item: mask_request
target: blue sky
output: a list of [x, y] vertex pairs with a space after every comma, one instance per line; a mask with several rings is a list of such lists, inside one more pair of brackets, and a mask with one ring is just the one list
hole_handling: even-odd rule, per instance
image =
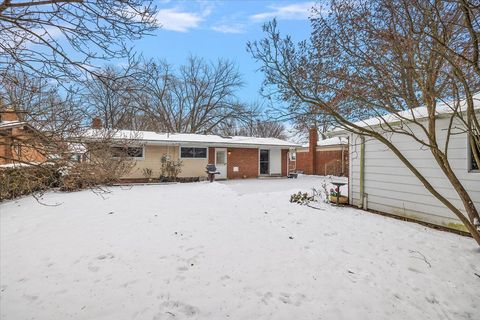
[[277, 1], [232, 0], [218, 1], [185, 1], [163, 0], [158, 3], [158, 20], [162, 27], [156, 31], [154, 35], [146, 37], [134, 43], [134, 50], [149, 58], [161, 58], [176, 66], [185, 62], [189, 55], [195, 55], [213, 61], [219, 58], [226, 58], [235, 61], [246, 85], [239, 92], [239, 98], [246, 102], [252, 102], [260, 99], [259, 91], [263, 78], [263, 74], [257, 70], [259, 66], [245, 49], [247, 41], [259, 40], [263, 37], [262, 24], [276, 17], [282, 33], [291, 35], [294, 40], [302, 40], [309, 37], [310, 29], [308, 18], [310, 9], [314, 3], [306, 1], [289, 1], [285, 0]]

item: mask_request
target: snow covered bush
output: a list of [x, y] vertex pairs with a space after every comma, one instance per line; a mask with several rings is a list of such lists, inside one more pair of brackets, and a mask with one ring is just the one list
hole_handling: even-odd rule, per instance
[[2, 168], [0, 170], [0, 201], [11, 199], [21, 196], [44, 191], [59, 185], [60, 177], [60, 172], [57, 167], [45, 165], [41, 166], [16, 167]]
[[309, 196], [308, 193], [302, 193], [300, 190], [298, 193], [294, 194], [291, 195], [290, 200], [291, 203], [297, 203], [302, 205], [306, 205], [307, 204], [311, 201], [314, 201], [314, 196]]
[[171, 160], [169, 156], [164, 154], [161, 158], [161, 170], [160, 181], [164, 182], [177, 181], [177, 178], [181, 171], [183, 164], [181, 160]]
[[144, 168], [142, 171], [142, 175], [149, 181], [151, 181], [153, 173], [153, 170], [150, 168]]
[[129, 172], [133, 166], [131, 162], [125, 161], [119, 161], [115, 159], [111, 159], [110, 161], [105, 161], [102, 163], [98, 162], [86, 162], [73, 165], [62, 178], [60, 186], [62, 191], [72, 191], [95, 187], [101, 185], [110, 185], [120, 180], [120, 178]]

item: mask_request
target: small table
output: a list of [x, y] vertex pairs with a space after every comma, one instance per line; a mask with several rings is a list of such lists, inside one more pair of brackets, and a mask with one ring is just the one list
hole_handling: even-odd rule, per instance
[[337, 196], [336, 199], [337, 197], [336, 205], [339, 206], [339, 197], [341, 196], [340, 187], [346, 185], [346, 183], [344, 182], [332, 182], [332, 184], [336, 186], [336, 192]]

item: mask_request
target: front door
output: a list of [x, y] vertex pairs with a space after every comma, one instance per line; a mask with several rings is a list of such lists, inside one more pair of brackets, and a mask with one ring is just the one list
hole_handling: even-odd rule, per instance
[[260, 175], [268, 175], [270, 172], [270, 154], [268, 149], [261, 149], [260, 152], [259, 163], [260, 171]]
[[227, 149], [220, 148], [216, 148], [215, 151], [215, 162], [216, 168], [219, 173], [216, 177], [218, 179], [227, 179]]

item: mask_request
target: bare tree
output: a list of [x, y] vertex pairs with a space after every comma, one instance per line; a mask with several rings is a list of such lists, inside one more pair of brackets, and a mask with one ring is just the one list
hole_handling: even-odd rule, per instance
[[238, 135], [242, 136], [259, 137], [271, 138], [286, 139], [287, 135], [286, 129], [284, 124], [276, 121], [266, 120], [257, 115], [253, 115], [250, 119], [243, 119], [240, 121], [233, 119], [228, 119], [224, 121], [215, 129], [214, 133], [223, 136], [233, 136]]
[[13, 70], [20, 70], [32, 76], [54, 78], [62, 80], [94, 72], [99, 60], [120, 58], [124, 58], [131, 52], [126, 44], [127, 39], [137, 39], [155, 29], [158, 25], [155, 19], [156, 9], [152, 0], [126, 0], [122, 1], [110, 0], [101, 1], [85, 0], [34, 0], [26, 1], [4, 0], [0, 2], [0, 73], [4, 78], [11, 74]]
[[[73, 190], [86, 187], [95, 188], [102, 184], [108, 184], [118, 180], [132, 169], [133, 165], [128, 154], [116, 154], [116, 150], [130, 150], [131, 140], [115, 140], [116, 130], [105, 130], [95, 135], [94, 139], [84, 139], [93, 137], [94, 133], [89, 131], [90, 119], [80, 99], [70, 91], [62, 97], [58, 92], [58, 87], [42, 79], [32, 79], [27, 74], [17, 73], [7, 78], [2, 78], [0, 84], [0, 95], [5, 98], [1, 100], [0, 112], [12, 112], [19, 116], [18, 120], [9, 119], [0, 121], [0, 164], [7, 164], [0, 168], [0, 200], [14, 197], [25, 194], [37, 194], [53, 187], [59, 187], [66, 190]], [[15, 83], [9, 80], [15, 78]]]
[[286, 130], [284, 124], [280, 122], [271, 121], [259, 119], [257, 119], [253, 122], [242, 126], [238, 132], [239, 135], [242, 135], [256, 137], [272, 138], [285, 139], [287, 138]]
[[236, 92], [243, 84], [241, 76], [232, 62], [224, 60], [219, 60], [215, 63], [209, 63], [200, 58], [190, 57], [185, 65], [183, 65], [177, 70], [164, 61], [146, 61], [140, 73], [143, 73], [142, 82], [142, 90], [138, 98], [140, 109], [144, 114], [155, 121], [150, 125], [157, 131], [203, 133], [211, 133], [223, 122], [229, 119], [239, 119], [250, 114], [249, 110], [236, 98]]
[[[328, 4], [328, 10], [317, 5], [311, 20], [313, 29], [310, 41], [304, 41], [297, 45], [288, 37], [280, 37], [275, 20], [265, 25], [266, 39], [248, 44], [248, 49], [256, 60], [260, 61], [266, 77], [265, 83], [275, 88], [274, 94], [296, 106], [303, 104], [311, 105], [332, 117], [337, 126], [356, 134], [376, 139], [388, 147], [420, 181], [430, 193], [455, 214], [463, 223], [480, 246], [480, 224], [479, 213], [466, 189], [453, 170], [448, 156], [450, 137], [462, 132], [469, 134], [473, 146], [478, 150], [478, 116], [474, 109], [473, 95], [480, 90], [480, 79], [478, 72], [478, 51], [479, 7], [467, 1], [412, 1], [408, 0], [334, 1]], [[463, 203], [463, 210], [458, 208], [437, 189], [432, 183], [400, 150], [390, 138], [392, 134], [405, 136], [429, 150], [444, 175]], [[439, 135], [437, 125], [438, 104], [450, 100], [448, 116], [450, 125]], [[381, 131], [369, 126], [360, 126], [354, 121], [376, 115]], [[418, 114], [414, 110], [422, 106], [426, 107], [427, 116], [426, 121], [417, 118]], [[401, 124], [392, 126], [385, 114], [394, 114]], [[461, 100], [466, 97], [467, 108], [462, 108]]]
[[[118, 84], [117, 79], [107, 79], [108, 75], [96, 74], [100, 70], [96, 66], [102, 61], [132, 57], [131, 49], [127, 45], [127, 40], [135, 40], [154, 30], [158, 25], [155, 19], [156, 11], [153, 0], [94, 1], [86, 0], [32, 0], [28, 1], [0, 0], [0, 75], [1, 83], [0, 92], [5, 97], [2, 107], [12, 108], [21, 113], [28, 124], [14, 123], [15, 130], [2, 126], [0, 138], [0, 145], [30, 154], [34, 154], [35, 162], [23, 157], [16, 157], [4, 160], [16, 164], [21, 162], [33, 168], [27, 172], [17, 175], [21, 181], [27, 182], [37, 175], [46, 179], [41, 178], [39, 183], [25, 184], [27, 191], [43, 190], [45, 180], [51, 186], [50, 182], [59, 183], [61, 177], [57, 175], [63, 169], [73, 167], [69, 157], [72, 151], [71, 139], [80, 135], [83, 130], [85, 112], [82, 108], [71, 85], [86, 78], [100, 79], [105, 86]], [[105, 177], [104, 181], [110, 181], [109, 172], [104, 175], [98, 173], [87, 177]], [[111, 162], [111, 157], [103, 157], [105, 163]], [[109, 143], [103, 143], [106, 149], [110, 148]], [[14, 176], [14, 172], [8, 172], [6, 176]], [[109, 163], [103, 168], [113, 168]], [[102, 182], [96, 178], [97, 184]]]
[[107, 66], [100, 71], [88, 81], [83, 82], [82, 91], [83, 103], [91, 116], [100, 118], [104, 128], [111, 129], [135, 129], [135, 114], [136, 110], [135, 105], [135, 96], [138, 89], [134, 71], [132, 71], [132, 67], [129, 63], [127, 67], [121, 67]]

